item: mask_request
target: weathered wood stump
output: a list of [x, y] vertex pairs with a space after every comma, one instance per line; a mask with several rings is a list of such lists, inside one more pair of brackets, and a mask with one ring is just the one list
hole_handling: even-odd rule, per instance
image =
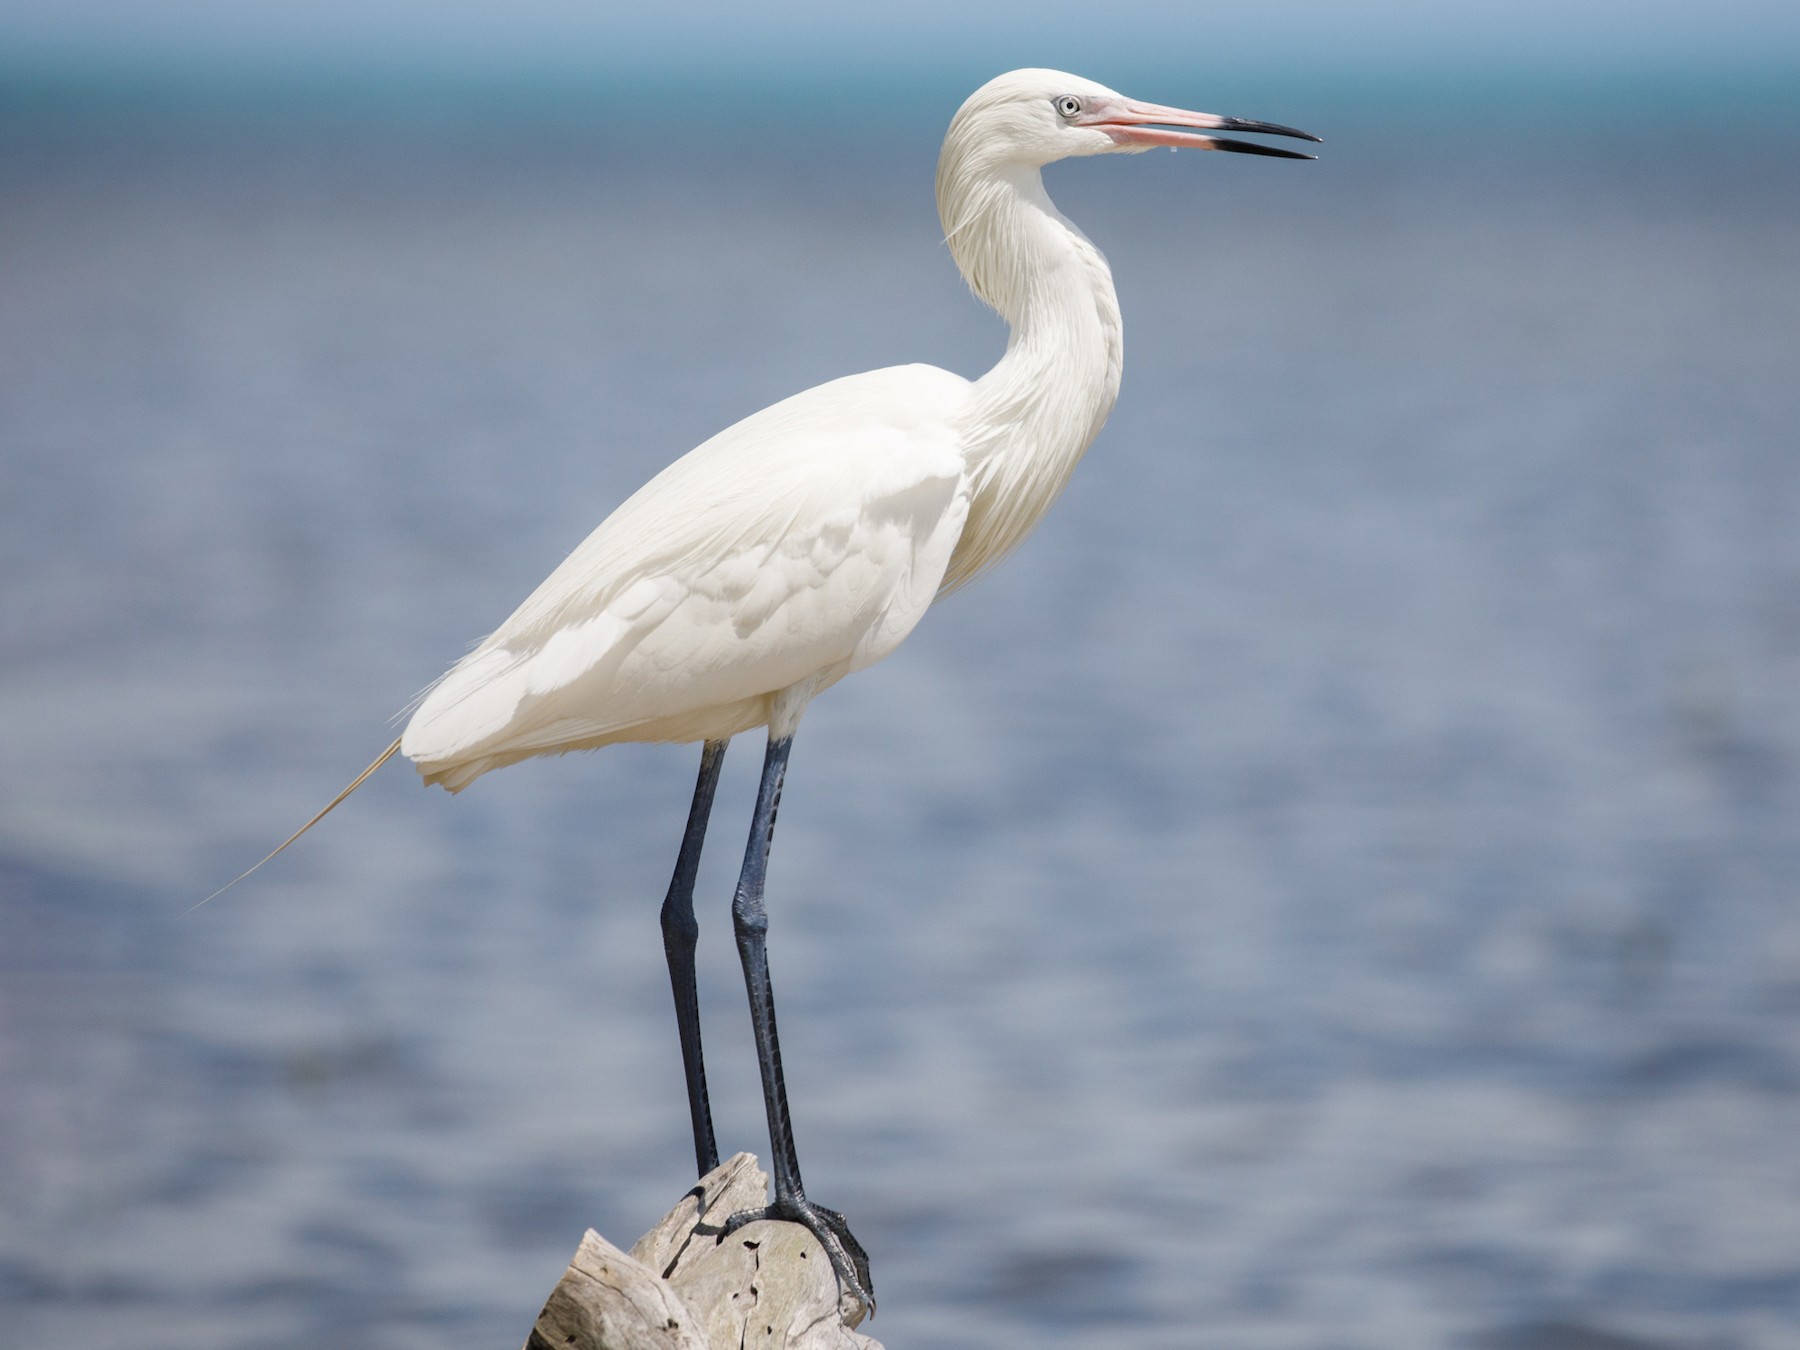
[[828, 1258], [813, 1235], [795, 1223], [751, 1223], [721, 1242], [718, 1233], [731, 1214], [767, 1203], [767, 1178], [752, 1155], [740, 1153], [701, 1179], [682, 1201], [626, 1254], [590, 1229], [538, 1318], [524, 1350], [812, 1350], [882, 1350], [878, 1343], [853, 1331], [867, 1313], [859, 1299], [841, 1292]]

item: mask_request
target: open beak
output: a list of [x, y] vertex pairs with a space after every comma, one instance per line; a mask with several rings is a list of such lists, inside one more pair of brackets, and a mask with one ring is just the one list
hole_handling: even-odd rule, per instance
[[1313, 155], [1234, 139], [1198, 134], [1173, 128], [1194, 128], [1279, 135], [1318, 143], [1322, 138], [1293, 128], [1271, 123], [1193, 112], [1175, 108], [1126, 100], [1122, 112], [1108, 109], [1103, 119], [1090, 124], [1109, 135], [1116, 143], [1126, 146], [1188, 148], [1224, 151], [1300, 159], [1315, 159]]

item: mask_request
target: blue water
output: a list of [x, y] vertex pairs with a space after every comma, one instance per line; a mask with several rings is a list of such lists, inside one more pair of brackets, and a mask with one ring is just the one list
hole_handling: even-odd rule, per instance
[[[822, 698], [797, 742], [771, 873], [772, 959], [808, 1191], [847, 1214], [872, 1254], [887, 1346], [1563, 1350], [1775, 1350], [1800, 1341], [1800, 139], [1776, 133], [1468, 138], [1366, 126], [1335, 134], [1320, 165], [1169, 155], [1058, 166], [1051, 191], [1113, 260], [1128, 329], [1122, 402], [1067, 496], [1015, 561], [931, 615], [898, 656]], [[517, 1345], [586, 1225], [629, 1243], [682, 1193], [692, 1160], [656, 919], [698, 753], [638, 746], [508, 769], [452, 800], [392, 765], [304, 843], [198, 914], [184, 911], [312, 813], [391, 737], [386, 721], [652, 471], [737, 416], [838, 373], [916, 359], [978, 374], [1005, 334], [962, 290], [936, 235], [929, 136], [775, 150], [757, 139], [622, 145], [594, 133], [95, 131], [5, 140], [0, 235], [0, 1343], [92, 1348]], [[732, 750], [702, 889], [702, 990], [723, 1144], [765, 1148], [726, 903], [760, 750], [749, 737]]]

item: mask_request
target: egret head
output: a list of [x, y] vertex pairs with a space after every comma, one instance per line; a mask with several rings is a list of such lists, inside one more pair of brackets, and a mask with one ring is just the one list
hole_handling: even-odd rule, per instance
[[1091, 80], [1049, 69], [1022, 69], [992, 79], [967, 99], [953, 120], [946, 143], [972, 159], [1039, 166], [1068, 157], [1117, 152], [1136, 152], [1158, 146], [1229, 151], [1302, 159], [1313, 156], [1243, 141], [1198, 134], [1190, 128], [1271, 134], [1315, 141], [1320, 138], [1285, 126], [1137, 102]]
[[1230, 151], [1303, 159], [1311, 155], [1200, 133], [1221, 130], [1280, 135], [1315, 141], [1319, 138], [1285, 126], [1139, 103], [1093, 81], [1051, 69], [1021, 69], [990, 80], [967, 99], [952, 120], [939, 157], [936, 179], [939, 214], [951, 253], [976, 295], [1011, 319], [1035, 290], [1029, 241], [1019, 233], [1017, 208], [1027, 206], [1060, 223], [1070, 237], [1080, 239], [1079, 232], [1058, 214], [1043, 189], [1039, 170], [1046, 164], [1069, 157], [1140, 151], [1158, 146]]

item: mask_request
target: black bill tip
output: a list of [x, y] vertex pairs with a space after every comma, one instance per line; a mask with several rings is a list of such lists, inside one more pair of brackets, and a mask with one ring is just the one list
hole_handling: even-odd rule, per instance
[[1214, 150], [1302, 160], [1316, 160], [1317, 156], [1300, 152], [1244, 141], [1226, 138], [1210, 138]]
[[1222, 129], [1245, 132], [1284, 136], [1322, 144], [1322, 137], [1297, 129], [1278, 124], [1247, 119], [1223, 118]]

